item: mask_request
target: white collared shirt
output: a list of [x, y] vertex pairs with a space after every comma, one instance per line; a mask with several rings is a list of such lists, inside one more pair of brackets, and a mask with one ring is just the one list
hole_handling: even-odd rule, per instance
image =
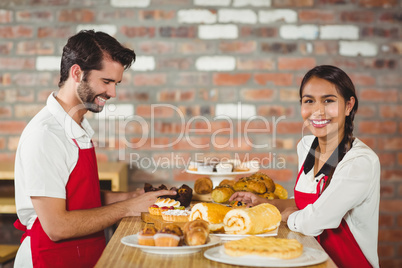
[[[378, 236], [379, 207], [380, 195], [380, 165], [378, 156], [366, 145], [356, 137], [351, 148], [346, 154], [342, 160], [337, 165], [330, 184], [315, 203], [308, 205], [303, 209], [293, 213], [289, 217], [287, 223], [290, 229], [310, 236], [317, 236], [321, 234], [324, 229], [333, 229], [339, 226], [343, 218], [345, 219], [353, 236], [364, 254], [373, 267], [379, 267], [379, 263], [377, 250]], [[295, 190], [307, 193], [315, 193], [318, 182], [314, 176], [314, 167], [306, 174], [302, 171]], [[306, 136], [299, 143], [297, 147], [299, 166], [299, 171], [310, 149], [311, 145], [315, 138], [314, 136]]]
[[[55, 98], [56, 93], [52, 93], [47, 100], [47, 104], [29, 123], [24, 130], [20, 138], [16, 154], [15, 165], [15, 196], [17, 215], [22, 224], [26, 226], [29, 230], [37, 217], [31, 201], [31, 196], [40, 196], [66, 199], [66, 187], [70, 174], [74, 169], [78, 159], [78, 149], [73, 140], [74, 138], [82, 149], [92, 148], [91, 139], [94, 132], [85, 118], [81, 123], [82, 128], [67, 114]], [[32, 267], [32, 263], [30, 247], [30, 239], [28, 236], [23, 242], [18, 252], [15, 263], [16, 267]]]

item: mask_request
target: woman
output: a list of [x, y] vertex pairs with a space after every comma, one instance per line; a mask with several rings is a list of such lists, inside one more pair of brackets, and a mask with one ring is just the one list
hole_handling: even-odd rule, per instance
[[306, 74], [302, 81], [300, 89], [301, 111], [305, 126], [313, 135], [304, 136], [297, 146], [297, 150], [299, 162], [299, 172], [294, 189], [294, 199], [269, 201], [251, 193], [239, 192], [232, 195], [231, 200], [238, 200], [254, 205], [264, 202], [270, 202], [275, 205], [281, 210], [282, 218], [291, 230], [316, 237], [320, 244], [339, 267], [379, 267], [377, 248], [380, 189], [380, 166], [378, 156], [361, 141], [353, 136], [353, 120], [358, 107], [358, 101], [353, 83], [345, 72], [334, 66], [323, 65], [315, 67]]

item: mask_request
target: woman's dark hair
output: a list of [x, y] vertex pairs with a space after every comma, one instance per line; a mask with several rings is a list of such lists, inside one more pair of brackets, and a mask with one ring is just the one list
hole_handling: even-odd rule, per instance
[[302, 92], [305, 85], [311, 78], [315, 77], [320, 78], [326, 80], [331, 83], [336, 87], [338, 93], [344, 98], [345, 102], [349, 101], [351, 97], [354, 97], [355, 103], [349, 115], [345, 119], [344, 140], [345, 148], [343, 153], [346, 153], [351, 147], [354, 140], [353, 132], [354, 126], [354, 117], [357, 111], [358, 107], [358, 101], [353, 83], [347, 74], [342, 70], [334, 66], [328, 65], [321, 65], [315, 67], [306, 73], [301, 83], [299, 94], [301, 101], [302, 96]]
[[77, 63], [84, 72], [83, 80], [85, 81], [91, 70], [102, 70], [102, 62], [105, 57], [109, 57], [114, 61], [121, 63], [125, 69], [128, 69], [135, 60], [136, 55], [133, 50], [122, 46], [115, 38], [103, 32], [96, 32], [92, 30], [83, 30], [69, 38], [67, 43], [64, 47], [61, 62], [59, 87], [62, 87], [68, 78], [70, 67]]

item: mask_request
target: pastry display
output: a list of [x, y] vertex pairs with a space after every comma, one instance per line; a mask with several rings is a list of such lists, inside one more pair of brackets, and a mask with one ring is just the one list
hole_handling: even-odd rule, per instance
[[138, 233], [138, 244], [140, 245], [151, 246], [155, 246], [154, 236], [157, 232], [156, 228], [152, 225], [146, 225], [148, 226], [144, 227], [142, 231]]
[[189, 221], [190, 211], [188, 210], [172, 209], [174, 210], [170, 210], [164, 211], [161, 213], [163, 220], [167, 221], [176, 222], [185, 222]]
[[233, 165], [233, 164], [226, 162], [220, 162], [220, 163], [216, 165], [216, 172], [219, 173], [228, 173], [232, 172], [234, 168]]
[[180, 227], [174, 224], [170, 224], [168, 225], [167, 225], [156, 233], [154, 236], [155, 246], [166, 247], [172, 247], [179, 246], [181, 241], [183, 238], [183, 233]]
[[230, 234], [242, 234], [240, 235], [251, 234], [249, 235], [265, 233], [271, 231], [275, 229], [279, 226], [281, 219], [281, 215], [279, 211], [276, 207], [272, 205], [267, 203], [263, 203], [251, 208], [245, 208], [233, 209], [227, 212], [223, 220], [224, 227], [225, 233]]
[[194, 191], [198, 194], [207, 194], [212, 192], [213, 188], [213, 184], [212, 180], [208, 177], [203, 177], [197, 179], [194, 184]]
[[302, 255], [303, 251], [303, 245], [295, 239], [285, 239], [270, 237], [265, 237], [249, 236], [239, 240], [230, 241], [224, 244], [224, 249], [225, 253], [231, 256], [257, 255], [259, 256], [276, 258], [285, 259], [291, 259], [296, 258]]
[[202, 245], [206, 243], [208, 239], [209, 233], [209, 225], [206, 221], [199, 219], [196, 220], [187, 222], [184, 226], [183, 229], [184, 236], [184, 240], [187, 245], [192, 246]]
[[[215, 173], [220, 174], [227, 174], [233, 172], [247, 172], [251, 170], [251, 168], [259, 169], [259, 165], [258, 161], [242, 162], [238, 159], [223, 159], [219, 160], [215, 159], [216, 160], [212, 160], [201, 162], [190, 162], [187, 168], [188, 171], [194, 171], [203, 174]], [[253, 163], [252, 167], [249, 166], [251, 162]]]
[[209, 224], [209, 228], [211, 232], [223, 232], [224, 230], [223, 220], [225, 216], [232, 208], [219, 204], [211, 203], [198, 203], [192, 207], [190, 216], [189, 220], [192, 221], [198, 219], [206, 220]]
[[246, 172], [250, 170], [250, 168], [248, 167], [243, 163], [240, 164], [234, 167], [234, 172]]
[[212, 200], [218, 203], [223, 203], [229, 201], [229, 198], [233, 195], [235, 191], [234, 190], [231, 186], [227, 185], [222, 185], [224, 186], [217, 186], [212, 192]]
[[214, 165], [213, 165], [209, 163], [199, 163], [197, 169], [198, 172], [201, 173], [212, 173], [214, 170]]

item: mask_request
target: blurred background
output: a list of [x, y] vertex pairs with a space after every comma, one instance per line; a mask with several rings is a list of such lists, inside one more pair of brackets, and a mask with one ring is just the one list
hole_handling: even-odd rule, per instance
[[[110, 100], [101, 114], [86, 114], [96, 132], [94, 138], [99, 162], [125, 162], [128, 166], [128, 189], [132, 190], [148, 182], [156, 186], [164, 184], [170, 187], [186, 184], [192, 187], [197, 176], [184, 171], [188, 162], [205, 158], [238, 158], [242, 160], [259, 160], [261, 170], [292, 193], [297, 173], [296, 144], [304, 134], [300, 112], [299, 85], [304, 74], [316, 65], [328, 64], [338, 66], [350, 76], [356, 87], [360, 104], [356, 117], [354, 134], [372, 148], [380, 158], [382, 166], [379, 245], [381, 267], [402, 267], [402, 40], [402, 1], [392, 0], [97, 0], [1, 0], [0, 5], [0, 162], [13, 162], [21, 132], [32, 117], [45, 106], [47, 97], [58, 88], [60, 57], [68, 38], [84, 28], [107, 32], [137, 53], [137, 61], [124, 75], [122, 83], [118, 86], [116, 99]], [[20, 234], [12, 226], [16, 214], [0, 214], [0, 243], [19, 244]], [[12, 183], [2, 181], [0, 194], [13, 192]]]

